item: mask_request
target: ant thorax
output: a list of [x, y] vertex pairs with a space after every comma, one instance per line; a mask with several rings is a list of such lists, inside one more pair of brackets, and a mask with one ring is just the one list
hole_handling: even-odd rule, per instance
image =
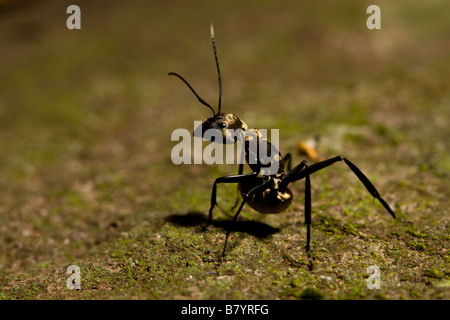
[[248, 129], [245, 133], [245, 154], [247, 163], [254, 172], [259, 172], [260, 175], [264, 175], [271, 176], [283, 172], [284, 168], [282, 156], [275, 145], [257, 129]]

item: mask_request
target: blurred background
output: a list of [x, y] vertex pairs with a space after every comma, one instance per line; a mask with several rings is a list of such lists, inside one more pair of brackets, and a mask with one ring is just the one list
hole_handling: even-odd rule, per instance
[[[291, 0], [267, 1], [98, 1], [1, 0], [0, 8], [0, 270], [14, 273], [38, 265], [43, 267], [84, 256], [91, 250], [138, 225], [155, 227], [171, 212], [207, 211], [213, 178], [237, 171], [234, 166], [172, 165], [170, 154], [175, 142], [170, 141], [171, 132], [178, 128], [193, 130], [193, 120], [202, 120], [211, 114], [178, 79], [166, 76], [168, 72], [176, 72], [184, 76], [205, 100], [216, 107], [218, 97], [217, 78], [209, 32], [210, 22], [215, 24], [216, 41], [223, 80], [223, 112], [234, 112], [251, 127], [280, 129], [281, 153], [294, 152], [294, 163], [305, 157], [295, 153], [297, 142], [319, 136], [317, 150], [323, 158], [341, 154], [351, 159], [373, 179], [399, 213], [417, 221], [433, 216], [435, 223], [442, 224], [448, 217], [449, 194], [447, 184], [450, 169], [449, 140], [450, 95], [448, 78], [450, 69], [450, 3], [444, 0], [418, 1], [317, 1], [305, 3]], [[346, 185], [355, 178], [339, 168], [314, 182], [318, 203], [327, 202], [318, 195], [325, 177], [344, 201], [353, 188]], [[368, 30], [366, 7], [375, 3], [381, 7], [381, 30]], [[68, 30], [66, 8], [73, 3], [81, 8], [81, 30]], [[294, 208], [301, 208], [301, 201]]]

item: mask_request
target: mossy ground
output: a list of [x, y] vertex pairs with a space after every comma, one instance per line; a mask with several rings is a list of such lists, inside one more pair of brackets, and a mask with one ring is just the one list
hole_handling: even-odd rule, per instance
[[[0, 299], [449, 299], [449, 199], [448, 182], [450, 167], [449, 25], [448, 12], [450, 8], [446, 1], [395, 3], [381, 0], [382, 30], [367, 30], [367, 3], [352, 1], [341, 3], [302, 4], [294, 1], [208, 2], [157, 4], [137, 0], [123, 5], [121, 1], [78, 1], [82, 14], [82, 30], [68, 30], [65, 25], [68, 2], [40, 1], [0, 6], [2, 54], [0, 65], [0, 190]], [[280, 129], [280, 148], [283, 153], [292, 152], [296, 163], [305, 157], [295, 153], [297, 142], [319, 136], [317, 150], [324, 159], [338, 154], [348, 157], [367, 174], [400, 218], [394, 221], [342, 163], [313, 175], [312, 271], [304, 249], [306, 236], [303, 221], [303, 181], [291, 186], [297, 200], [284, 214], [263, 216], [245, 208], [229, 240], [226, 258], [218, 263], [236, 195], [236, 186], [220, 186], [213, 225], [203, 232], [214, 178], [237, 172], [236, 165], [174, 165], [171, 161], [171, 132], [177, 128], [193, 129], [193, 120], [201, 120], [210, 114], [177, 79], [166, 77], [171, 70], [184, 75], [208, 102], [217, 100], [217, 82], [208, 28], [214, 22], [224, 85], [224, 111], [236, 113], [252, 127]], [[66, 286], [69, 265], [81, 267], [81, 290], [69, 290]], [[381, 289], [367, 289], [368, 266], [380, 266]]]

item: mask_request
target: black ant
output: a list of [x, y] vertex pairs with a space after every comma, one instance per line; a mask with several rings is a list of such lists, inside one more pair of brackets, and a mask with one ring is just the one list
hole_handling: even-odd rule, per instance
[[[396, 218], [395, 214], [373, 185], [357, 166], [342, 156], [338, 156], [309, 165], [305, 159], [291, 171], [291, 157], [288, 153], [284, 158], [267, 138], [263, 137], [258, 129], [251, 129], [233, 113], [221, 113], [222, 82], [216, 49], [213, 25], [211, 23], [210, 30], [218, 76], [219, 90], [218, 112], [216, 113], [209, 103], [201, 98], [184, 78], [176, 73], [168, 73], [181, 79], [189, 88], [201, 103], [207, 107], [213, 112], [213, 116], [205, 120], [199, 129], [201, 138], [208, 129], [220, 130], [224, 143], [235, 143], [238, 139], [235, 135], [230, 134], [231, 129], [235, 130], [240, 129], [245, 136], [240, 136], [244, 143], [245, 157], [247, 163], [251, 169], [253, 173], [243, 174], [243, 164], [239, 164], [239, 171], [237, 175], [226, 176], [217, 178], [213, 185], [211, 197], [211, 205], [209, 211], [208, 222], [205, 228], [209, 226], [212, 220], [213, 210], [216, 205], [216, 196], [217, 184], [224, 183], [238, 183], [238, 187], [243, 199], [232, 220], [232, 227], [236, 221], [243, 207], [246, 203], [258, 212], [265, 214], [273, 214], [282, 212], [290, 206], [293, 200], [293, 195], [288, 185], [298, 180], [305, 179], [305, 197], [304, 210], [306, 230], [306, 250], [309, 254], [310, 245], [311, 213], [311, 190], [310, 175], [339, 161], [343, 161], [360, 180], [372, 196], [379, 201], [392, 217]], [[255, 150], [249, 147], [253, 139], [258, 140], [257, 147], [264, 146], [261, 142], [265, 142], [270, 159], [269, 163], [263, 161]], [[265, 175], [267, 167], [275, 165], [278, 170]], [[227, 231], [222, 257], [225, 255], [227, 241], [232, 228]], [[287, 164], [288, 172], [283, 171]], [[268, 151], [275, 150], [275, 152]]]

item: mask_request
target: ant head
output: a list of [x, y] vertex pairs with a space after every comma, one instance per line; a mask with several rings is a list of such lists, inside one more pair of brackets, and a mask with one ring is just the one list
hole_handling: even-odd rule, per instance
[[[201, 125], [194, 129], [194, 137], [200, 137], [205, 139], [209, 141], [222, 143], [226, 144], [231, 143], [235, 143], [238, 138], [242, 140], [243, 134], [247, 129], [247, 124], [238, 118], [235, 114], [231, 113], [219, 113], [205, 120]], [[215, 141], [220, 136], [223, 141]]]

